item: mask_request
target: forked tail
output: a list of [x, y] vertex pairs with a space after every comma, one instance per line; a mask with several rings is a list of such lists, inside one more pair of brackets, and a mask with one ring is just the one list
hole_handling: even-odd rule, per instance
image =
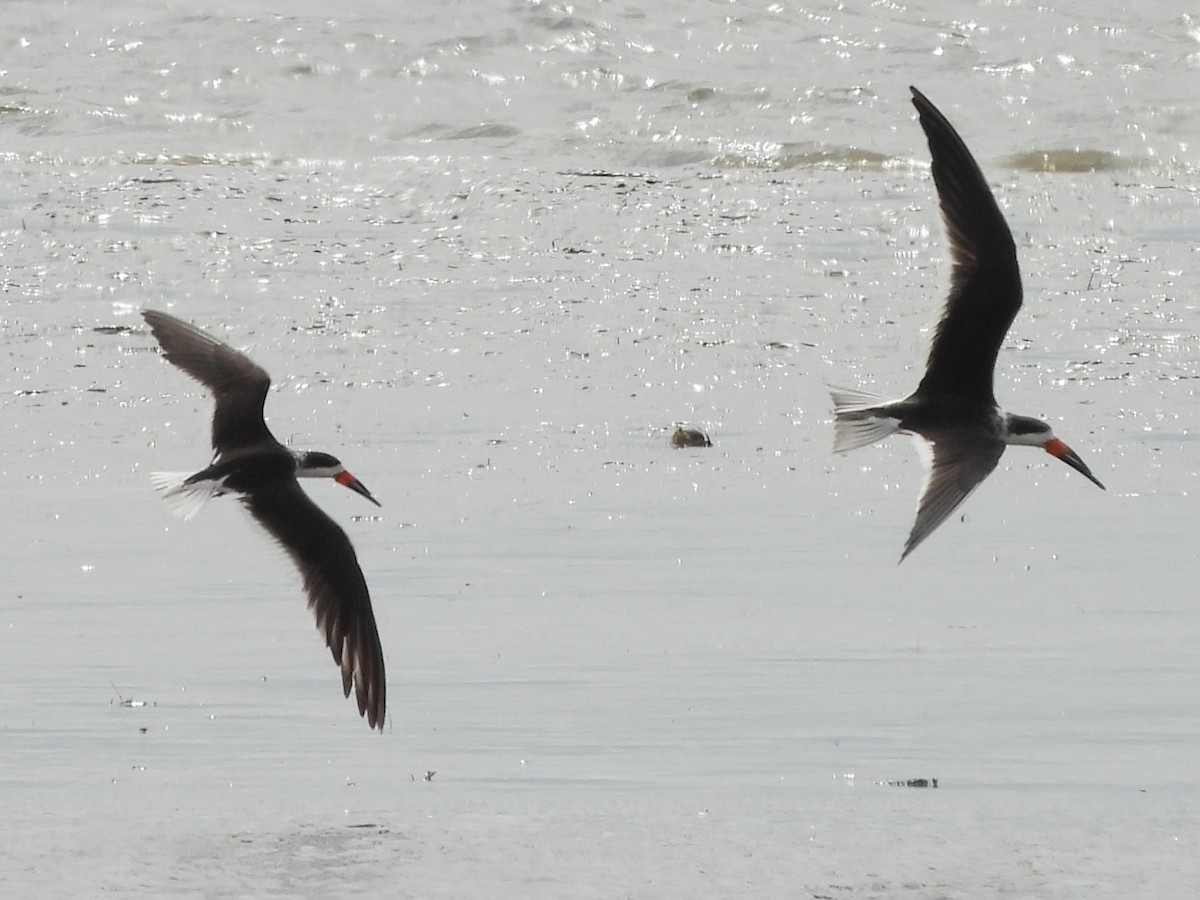
[[191, 473], [183, 472], [154, 472], [149, 475], [153, 485], [161, 494], [169, 509], [173, 514], [186, 520], [191, 518], [213, 497], [223, 493], [218, 483], [208, 480], [195, 483], [188, 483]]
[[899, 419], [880, 414], [879, 407], [888, 402], [885, 398], [862, 390], [829, 386], [835, 409], [835, 431], [834, 452], [846, 452], [878, 441], [900, 430]]

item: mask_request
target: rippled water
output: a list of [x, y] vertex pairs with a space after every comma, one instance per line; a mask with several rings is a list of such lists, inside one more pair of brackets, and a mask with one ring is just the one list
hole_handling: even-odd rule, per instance
[[[2, 334], [10, 381], [0, 404], [0, 462], [10, 509], [0, 634], [0, 813], [7, 835], [0, 886], [14, 895], [317, 896], [349, 888], [405, 896], [1170, 896], [1195, 883], [1200, 615], [1195, 598], [1196, 271], [1200, 24], [1171, 5], [875, 4], [864, 8], [731, 4], [386, 4], [196, 13], [191, 7], [117, 2], [105, 6], [6, 4], [0, 77]], [[922, 472], [905, 440], [834, 458], [826, 381], [903, 393], [917, 380], [948, 271], [923, 136], [907, 98], [915, 83], [954, 121], [988, 173], [1018, 241], [1027, 299], [998, 363], [998, 396], [1014, 411], [1048, 417], [1110, 489], [1104, 494], [1043, 454], [1014, 449], [956, 517], [897, 568]], [[267, 413], [279, 438], [337, 453], [384, 503], [383, 512], [323, 483], [312, 494], [351, 534], [371, 586], [389, 666], [390, 727], [373, 736], [344, 699], [289, 566], [228, 501], [183, 524], [167, 515], [146, 474], [205, 464], [209, 398], [158, 357], [136, 311], [166, 307], [245, 349], [276, 377]], [[678, 422], [705, 429], [715, 447], [676, 451], [668, 441]], [[936, 776], [937, 792], [878, 784]]]

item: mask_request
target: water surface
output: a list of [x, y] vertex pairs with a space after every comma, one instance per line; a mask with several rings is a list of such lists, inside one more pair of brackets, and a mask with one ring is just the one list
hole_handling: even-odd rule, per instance
[[[1197, 640], [1195, 509], [1197, 157], [1197, 22], [1171, 6], [875, 4], [864, 9], [732, 4], [442, 4], [242, 7], [236, 15], [118, 1], [103, 8], [12, 4], [4, 34], [0, 337], [11, 377], [0, 407], [0, 462], [10, 505], [0, 639], [0, 807], [9, 838], [0, 883], [12, 895], [324, 896], [336, 889], [404, 896], [1174, 896], [1197, 877]], [[922, 135], [907, 97], [910, 82], [930, 95], [977, 153], [1017, 238], [1028, 298], [998, 363], [998, 397], [1013, 411], [1047, 417], [1109, 487], [1105, 494], [1043, 454], [1015, 449], [954, 518], [898, 568], [922, 472], [906, 440], [834, 457], [826, 381], [900, 394], [916, 383], [949, 270]], [[344, 699], [289, 566], [230, 501], [178, 523], [152, 492], [146, 473], [205, 464], [209, 398], [157, 356], [137, 310], [168, 308], [245, 349], [276, 377], [267, 412], [280, 439], [337, 453], [385, 504], [381, 511], [323, 483], [312, 494], [351, 534], [372, 589], [391, 680], [389, 728], [373, 736]], [[713, 449], [673, 450], [668, 438], [681, 421], [708, 431]], [[880, 782], [936, 776], [937, 791], [883, 786]]]

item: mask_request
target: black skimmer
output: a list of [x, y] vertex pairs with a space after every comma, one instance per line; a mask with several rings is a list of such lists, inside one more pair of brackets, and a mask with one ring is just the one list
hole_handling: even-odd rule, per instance
[[951, 124], [919, 90], [910, 88], [931, 151], [932, 171], [949, 240], [953, 263], [950, 291], [933, 338], [924, 376], [911, 396], [893, 402], [863, 391], [831, 388], [835, 410], [835, 451], [849, 451], [898, 432], [915, 436], [928, 470], [919, 500], [917, 516], [901, 556], [901, 562], [952, 513], [995, 468], [1007, 444], [1040, 447], [1104, 488], [1077, 454], [1055, 435], [1046, 421], [1002, 412], [994, 397], [994, 370], [999, 349], [1022, 303], [1022, 287], [1014, 241], [1003, 216], [974, 158]]
[[386, 710], [386, 685], [384, 659], [367, 585], [351, 543], [344, 531], [309, 498], [296, 479], [306, 477], [329, 477], [380, 506], [366, 487], [333, 456], [320, 452], [291, 450], [274, 438], [264, 420], [263, 409], [270, 383], [269, 375], [248, 357], [187, 322], [163, 312], [148, 310], [142, 312], [167, 360], [208, 388], [216, 400], [212, 425], [213, 463], [197, 473], [153, 473], [151, 479], [177, 514], [190, 519], [209, 498], [235, 492], [250, 514], [287, 552], [302, 575], [309, 606], [341, 672], [345, 697], [355, 690], [359, 711], [373, 728], [383, 729]]

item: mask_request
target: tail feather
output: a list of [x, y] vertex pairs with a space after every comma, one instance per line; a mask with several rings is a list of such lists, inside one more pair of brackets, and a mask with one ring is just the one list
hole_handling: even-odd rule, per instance
[[212, 481], [205, 481], [189, 484], [187, 480], [191, 474], [186, 472], [154, 472], [149, 475], [153, 485], [160, 492], [170, 511], [175, 515], [187, 520], [196, 515], [209, 499], [222, 493], [220, 485]]
[[862, 390], [829, 386], [835, 409], [835, 429], [834, 452], [845, 452], [874, 443], [900, 430], [899, 420], [893, 417], [882, 415], [878, 412], [878, 407], [888, 402], [884, 397]]
[[888, 402], [884, 397], [873, 393], [854, 388], [847, 388], [829, 385], [828, 388], [830, 392], [837, 412], [867, 409]]

